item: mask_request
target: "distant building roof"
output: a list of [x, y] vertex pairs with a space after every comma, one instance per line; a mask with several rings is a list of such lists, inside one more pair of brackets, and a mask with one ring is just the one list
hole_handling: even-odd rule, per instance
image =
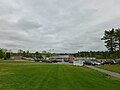
[[59, 55], [50, 57], [48, 58], [69, 58], [69, 55]]
[[49, 57], [49, 59], [60, 59], [69, 60], [67, 61], [71, 60], [75, 60], [75, 57], [70, 55], [59, 55], [55, 56]]

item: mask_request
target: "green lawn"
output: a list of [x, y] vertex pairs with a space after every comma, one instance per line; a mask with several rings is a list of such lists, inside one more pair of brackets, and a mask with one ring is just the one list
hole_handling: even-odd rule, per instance
[[107, 75], [93, 70], [86, 67], [77, 67], [69, 65], [50, 64], [34, 63], [14, 63], [14, 61], [11, 65], [11, 63], [0, 63], [0, 90], [120, 90], [120, 80], [118, 80]]
[[118, 65], [105, 65], [98, 66], [96, 67], [104, 69], [115, 72], [120, 73], [120, 65], [116, 64]]

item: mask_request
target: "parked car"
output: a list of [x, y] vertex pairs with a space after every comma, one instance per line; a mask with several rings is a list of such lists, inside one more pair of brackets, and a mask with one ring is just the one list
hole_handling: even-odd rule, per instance
[[101, 65], [101, 63], [99, 61], [95, 60], [87, 60], [83, 62], [85, 66], [86, 65], [93, 65], [93, 66], [97, 65]]
[[100, 62], [94, 61], [94, 65], [101, 65], [101, 63]]
[[87, 60], [83, 62], [85, 66], [86, 65], [94, 65], [94, 62], [89, 60]]
[[116, 61], [114, 60], [105, 60], [104, 62], [103, 60], [103, 65], [106, 64], [116, 64]]
[[101, 65], [105, 65], [104, 64], [105, 61], [102, 60], [100, 61]]
[[51, 61], [49, 60], [44, 59], [40, 61], [43, 61], [41, 62], [51, 63]]
[[115, 62], [117, 63], [115, 64], [120, 64], [120, 60], [119, 60]]
[[96, 60], [91, 60], [94, 64], [95, 65], [101, 65], [100, 61]]
[[53, 63], [56, 63], [61, 61], [55, 60], [50, 61]]
[[36, 62], [40, 62], [40, 60], [36, 58], [34, 58], [35, 63]]
[[71, 61], [70, 59], [69, 63], [73, 63], [72, 59]]

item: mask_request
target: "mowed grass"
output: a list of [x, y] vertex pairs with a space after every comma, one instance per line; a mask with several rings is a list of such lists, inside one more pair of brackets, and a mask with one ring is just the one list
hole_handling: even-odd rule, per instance
[[77, 67], [69, 65], [52, 64], [34, 63], [22, 63], [24, 64], [15, 63], [11, 64], [7, 63], [8, 64], [0, 64], [0, 90], [120, 90], [120, 80], [116, 79], [94, 70], [90, 69], [86, 67]]
[[116, 64], [117, 65], [105, 65], [98, 66], [96, 67], [104, 69], [115, 72], [120, 73], [120, 65]]

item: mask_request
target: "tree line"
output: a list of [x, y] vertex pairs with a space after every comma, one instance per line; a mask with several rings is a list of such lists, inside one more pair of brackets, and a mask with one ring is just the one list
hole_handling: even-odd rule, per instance
[[6, 49], [4, 49], [0, 48], [0, 59], [5, 59], [3, 60], [11, 59], [11, 57], [18, 56], [22, 56], [24, 58], [33, 58], [40, 59], [44, 59], [51, 56], [56, 55], [53, 53], [48, 52], [44, 53], [41, 53], [37, 51], [32, 53], [33, 52], [31, 52], [27, 50], [27, 51], [20, 49], [19, 49], [17, 53], [15, 53]]
[[103, 59], [109, 59], [110, 57], [109, 56], [109, 52], [107, 51], [80, 51], [82, 52], [78, 52], [72, 55], [76, 56], [74, 57], [86, 58], [90, 58]]

